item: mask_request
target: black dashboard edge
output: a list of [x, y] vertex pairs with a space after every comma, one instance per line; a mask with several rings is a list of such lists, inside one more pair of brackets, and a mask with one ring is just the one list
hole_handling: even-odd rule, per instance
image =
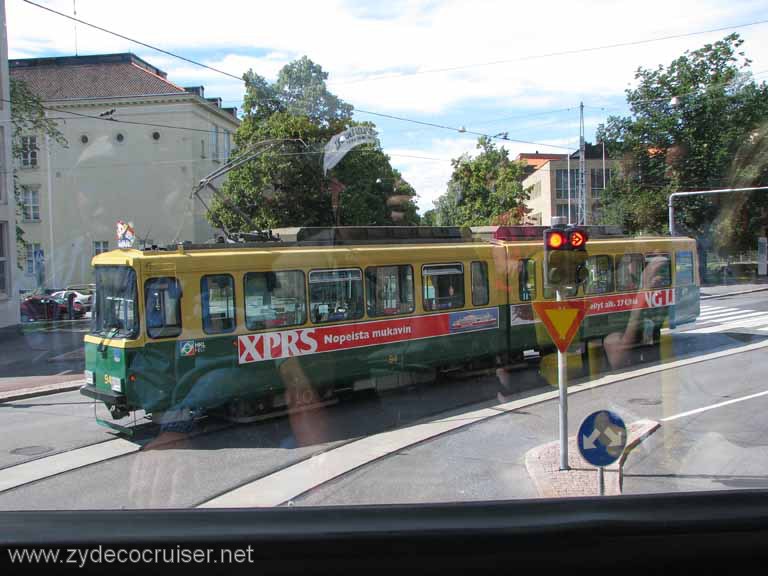
[[137, 548], [171, 546], [251, 547], [260, 573], [359, 572], [366, 569], [451, 573], [492, 570], [512, 561], [515, 567], [576, 567], [624, 565], [623, 571], [687, 568], [702, 573], [716, 572], [768, 557], [768, 491], [740, 491], [518, 501], [318, 508], [145, 510], [0, 512], [0, 566], [8, 563], [6, 550], [22, 547], [86, 547]]

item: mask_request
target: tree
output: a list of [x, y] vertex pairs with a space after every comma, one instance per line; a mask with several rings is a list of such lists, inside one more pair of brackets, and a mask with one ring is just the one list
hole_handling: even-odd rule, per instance
[[[632, 232], [662, 233], [667, 230], [667, 198], [673, 191], [758, 186], [768, 182], [766, 159], [766, 123], [768, 119], [768, 85], [756, 83], [749, 72], [750, 61], [740, 49], [743, 41], [738, 34], [731, 34], [722, 40], [681, 56], [668, 65], [652, 69], [639, 68], [636, 73], [637, 87], [626, 91], [631, 113], [628, 117], [611, 116], [598, 130], [598, 139], [604, 139], [609, 156], [619, 159], [621, 168], [604, 195], [603, 215], [606, 223], [623, 224]], [[752, 246], [757, 231], [765, 227], [768, 201], [767, 195], [688, 197], [676, 206], [676, 224], [687, 233], [722, 246]]]
[[[46, 136], [51, 140], [65, 147], [67, 146], [67, 141], [59, 130], [55, 121], [46, 117], [45, 110], [42, 100], [28, 88], [25, 82], [11, 78], [9, 82], [10, 88], [12, 137], [12, 157], [19, 162], [26, 151], [22, 144], [22, 136], [32, 134]], [[17, 219], [16, 227], [17, 265], [21, 270], [27, 243], [24, 238], [24, 231], [19, 222], [23, 219], [24, 205], [23, 191], [14, 168], [13, 177]]]
[[244, 76], [246, 88], [243, 119], [234, 138], [238, 151], [246, 152], [258, 143], [271, 140], [280, 140], [252, 161], [230, 172], [219, 194], [213, 199], [209, 219], [213, 225], [232, 232], [288, 226], [332, 226], [335, 219], [329, 191], [329, 184], [341, 190], [340, 223], [348, 225], [381, 225], [394, 223], [387, 205], [387, 188], [377, 185], [377, 180], [384, 182], [403, 179], [392, 169], [388, 157], [370, 144], [354, 148], [326, 177], [322, 169], [322, 154], [325, 144], [335, 135], [354, 125], [361, 125], [352, 121], [352, 106], [328, 91], [325, 81], [328, 75], [319, 65], [304, 57], [285, 66], [272, 84], [250, 70]]
[[438, 198], [435, 205], [434, 222], [438, 225], [455, 225], [464, 226], [498, 224], [522, 224], [530, 211], [524, 204], [529, 198], [528, 192], [521, 187], [524, 174], [522, 164], [510, 160], [506, 149], [497, 147], [488, 137], [480, 137], [476, 147], [483, 151], [474, 158], [466, 154], [452, 160], [453, 172], [445, 194]]

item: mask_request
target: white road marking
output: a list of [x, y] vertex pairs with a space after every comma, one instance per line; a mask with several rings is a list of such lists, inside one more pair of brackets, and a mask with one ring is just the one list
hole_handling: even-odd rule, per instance
[[[438, 436], [493, 417], [558, 398], [558, 389], [542, 394], [441, 419], [419, 423], [403, 428], [366, 437], [320, 454], [239, 487], [203, 503], [198, 507], [209, 508], [272, 507], [281, 505], [325, 483], [362, 466], [418, 443], [433, 439]], [[768, 347], [768, 340], [731, 349], [623, 373], [608, 375], [587, 383], [568, 387], [568, 395], [655, 373]]]
[[759, 317], [748, 320], [741, 320], [698, 329], [690, 330], [685, 333], [689, 334], [705, 334], [734, 329], [739, 328], [748, 328], [757, 327], [768, 323], [768, 314], [764, 313]]
[[34, 460], [0, 470], [0, 492], [1, 492], [56, 475], [138, 451], [142, 446], [119, 438]]
[[681, 418], [694, 415], [725, 406], [752, 399], [767, 395], [768, 395], [768, 391], [764, 391], [758, 393], [730, 400], [707, 406], [695, 409], [664, 418], [659, 421], [664, 422], [669, 422]]
[[700, 323], [707, 323], [714, 322], [723, 323], [735, 321], [743, 318], [747, 318], [768, 314], [766, 311], [755, 312], [748, 311], [744, 313], [734, 313], [723, 317], [698, 319], [697, 322]]
[[737, 312], [742, 310], [738, 308], [723, 308], [723, 309], [708, 311], [702, 311], [700, 316], [711, 316], [723, 314], [733, 312]]
[[745, 313], [755, 312], [752, 310], [747, 310], [734, 309], [726, 311], [718, 311], [714, 313], [708, 314], [701, 314], [698, 319], [707, 319], [723, 317]]

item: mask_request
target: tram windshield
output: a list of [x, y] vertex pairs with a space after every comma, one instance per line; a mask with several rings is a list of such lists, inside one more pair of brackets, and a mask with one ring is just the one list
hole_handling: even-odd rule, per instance
[[92, 319], [91, 332], [96, 335], [114, 338], [134, 338], [138, 331], [138, 321], [136, 311], [136, 274], [131, 268], [123, 266], [102, 266], [95, 269], [95, 279], [96, 283], [95, 300]]

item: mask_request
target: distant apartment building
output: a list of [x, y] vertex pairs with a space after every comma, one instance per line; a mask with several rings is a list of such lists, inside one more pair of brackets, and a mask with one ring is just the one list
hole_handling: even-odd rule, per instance
[[[560, 216], [576, 220], [576, 197], [579, 178], [579, 151], [571, 154], [570, 163], [567, 154], [519, 154], [516, 160], [527, 162], [527, 175], [523, 181], [523, 187], [530, 190], [530, 198], [527, 205], [530, 210], [529, 219], [535, 225], [550, 225], [552, 216]], [[612, 171], [616, 168], [616, 163], [606, 159], [603, 166], [602, 148], [598, 146], [586, 145], [586, 164], [585, 183], [587, 202], [587, 224], [601, 224], [601, 195], [610, 180]]]
[[98, 253], [116, 248], [116, 221], [133, 222], [138, 245], [184, 241], [205, 242], [215, 233], [205, 218], [205, 208], [191, 194], [198, 181], [229, 158], [233, 134], [239, 124], [235, 108], [223, 108], [219, 98], [205, 98], [203, 86], [185, 88], [168, 81], [166, 73], [130, 53], [103, 55], [10, 60], [10, 78], [24, 81], [44, 102], [46, 116], [55, 120], [68, 145], [63, 146], [42, 134], [24, 134], [21, 139], [23, 153], [16, 166], [22, 201], [22, 226], [27, 244], [19, 285], [20, 289], [55, 288], [91, 281], [90, 260]]
[[0, 161], [0, 332], [19, 323], [19, 310], [18, 291], [13, 288], [20, 275], [17, 268], [16, 247], [16, 207], [13, 189], [13, 172], [11, 138], [11, 120], [9, 100], [9, 77], [5, 9], [4, 0], [0, 0]]

